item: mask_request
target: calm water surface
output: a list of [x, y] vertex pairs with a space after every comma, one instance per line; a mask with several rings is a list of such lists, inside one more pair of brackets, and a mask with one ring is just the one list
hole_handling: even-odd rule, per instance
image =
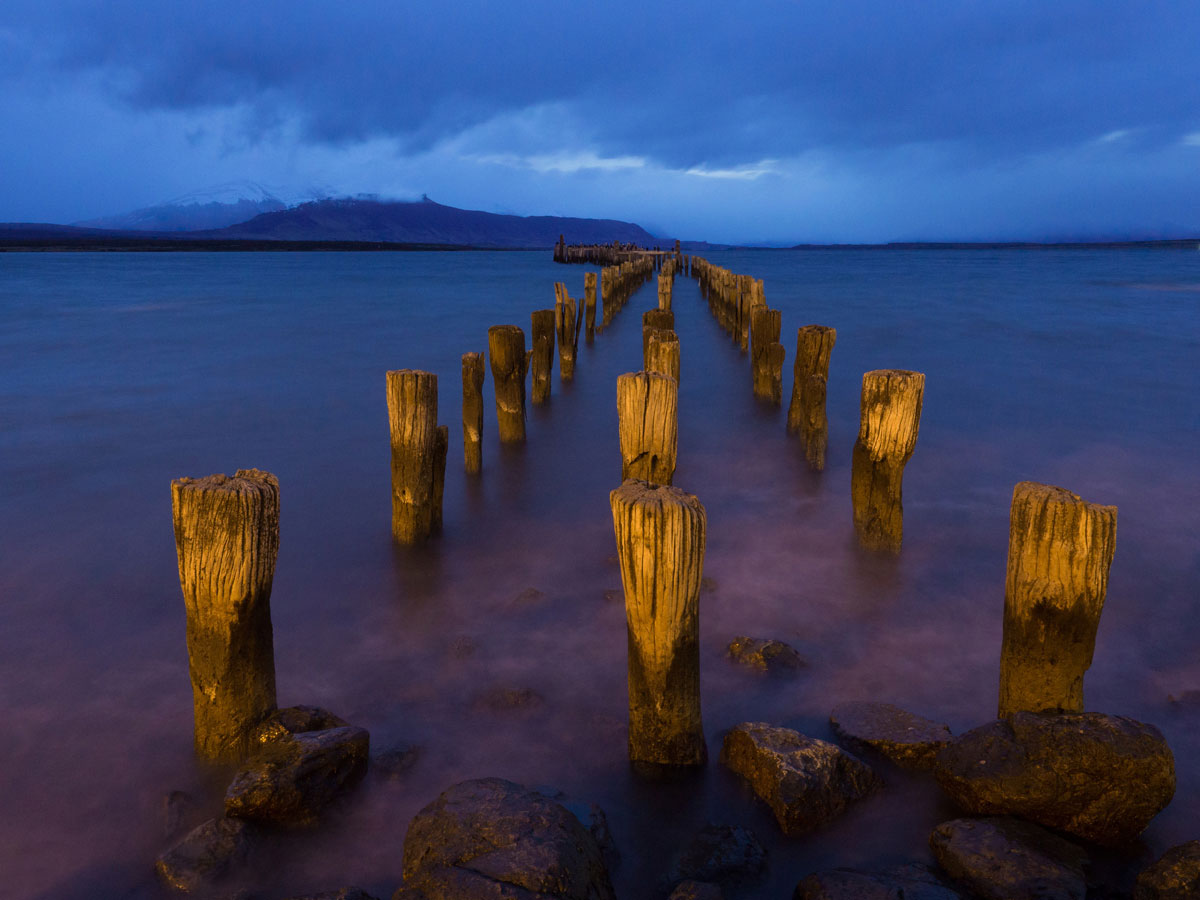
[[[753, 402], [748, 361], [719, 329], [690, 278], [677, 279], [674, 304], [682, 352], [678, 485], [699, 495], [710, 516], [706, 571], [718, 584], [700, 606], [704, 716], [712, 763], [696, 776], [655, 784], [630, 772], [625, 748], [625, 626], [620, 587], [607, 494], [619, 481], [614, 379], [641, 366], [640, 313], [656, 302], [649, 284], [580, 357], [574, 384], [555, 383], [551, 404], [531, 409], [526, 447], [498, 447], [489, 373], [483, 475], [469, 480], [461, 467], [460, 354], [485, 348], [489, 324], [529, 324], [530, 310], [552, 306], [555, 279], [582, 295], [584, 268], [555, 266], [547, 253], [0, 254], [0, 798], [0, 897], [158, 897], [151, 862], [164, 847], [162, 795], [183, 788], [215, 813], [222, 785], [191, 758], [191, 699], [169, 503], [170, 479], [257, 466], [278, 474], [282, 492], [281, 545], [272, 600], [280, 704], [319, 703], [371, 731], [374, 750], [409, 742], [425, 749], [415, 768], [400, 782], [369, 781], [320, 831], [287, 839], [260, 858], [258, 887], [267, 898], [355, 883], [385, 897], [399, 884], [404, 831], [413, 814], [454, 781], [490, 775], [558, 787], [605, 807], [623, 860], [613, 875], [620, 896], [649, 898], [670, 854], [704, 821], [747, 824], [770, 850], [770, 874], [738, 897], [786, 897], [799, 877], [820, 868], [926, 861], [929, 829], [952, 814], [929, 779], [890, 774], [888, 788], [815, 837], [785, 841], [764, 806], [715, 761], [724, 729], [743, 720], [765, 720], [828, 738], [828, 711], [844, 699], [889, 700], [965, 731], [995, 713], [1009, 502], [1017, 480], [1048, 481], [1119, 509], [1117, 547], [1086, 705], [1158, 724], [1174, 747], [1180, 778], [1175, 800], [1144, 835], [1150, 853], [1200, 835], [1200, 708], [1178, 709], [1166, 697], [1200, 688], [1200, 253], [1176, 251], [1007, 251], [712, 252], [713, 261], [765, 279], [768, 303], [783, 310], [787, 404], [796, 327], [813, 322], [838, 328], [828, 391], [830, 438], [827, 471], [816, 477], [784, 430], [785, 412]], [[854, 548], [848, 474], [863, 371], [894, 366], [928, 374], [919, 442], [905, 475], [905, 548], [897, 560], [867, 557]], [[443, 538], [413, 551], [392, 546], [384, 370], [409, 367], [438, 372], [442, 421], [451, 427]], [[811, 663], [794, 681], [765, 681], [723, 659], [736, 634], [783, 638]], [[477, 702], [481, 692], [530, 687], [545, 699], [538, 708], [496, 713]], [[513, 602], [528, 587], [545, 593], [541, 603]]]

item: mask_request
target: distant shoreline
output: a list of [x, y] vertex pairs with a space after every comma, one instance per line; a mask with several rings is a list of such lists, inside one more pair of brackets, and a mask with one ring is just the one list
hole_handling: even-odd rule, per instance
[[[62, 235], [5, 239], [0, 231], [0, 252], [405, 252], [424, 251], [552, 252], [552, 247], [505, 247], [428, 243], [412, 243], [369, 241], [351, 241], [177, 238], [125, 238], [90, 236], [68, 237]], [[787, 247], [769, 247], [716, 245], [684, 252], [697, 253], [753, 250], [769, 252], [835, 250], [839, 251], [886, 250], [1082, 250], [1127, 249], [1200, 250], [1200, 238], [1187, 239], [1093, 242], [896, 242], [876, 244], [803, 244]]]

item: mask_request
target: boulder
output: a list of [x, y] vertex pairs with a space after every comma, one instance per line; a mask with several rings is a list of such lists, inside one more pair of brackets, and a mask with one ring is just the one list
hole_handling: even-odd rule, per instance
[[723, 764], [749, 781], [758, 796], [769, 805], [786, 835], [798, 835], [820, 828], [838, 816], [852, 803], [866, 796], [881, 785], [881, 780], [869, 766], [836, 745], [764, 723], [741, 723], [726, 735], [720, 757]]
[[598, 843], [575, 815], [559, 803], [538, 792], [501, 779], [489, 778], [459, 782], [421, 810], [411, 822], [405, 839], [403, 859], [404, 886], [396, 893], [395, 898], [421, 897], [425, 900], [478, 900], [498, 898], [533, 900], [564, 898], [571, 900], [613, 900], [614, 894]]
[[378, 754], [372, 758], [370, 767], [373, 774], [385, 780], [392, 781], [401, 780], [416, 764], [420, 758], [423, 751], [420, 746], [405, 744], [400, 744]]
[[737, 636], [728, 644], [727, 653], [729, 658], [745, 666], [773, 675], [789, 674], [806, 667], [807, 663], [796, 650], [789, 645], [777, 640]]
[[369, 734], [365, 729], [347, 726], [317, 731], [301, 732], [266, 745], [247, 761], [234, 778], [225, 795], [225, 811], [228, 816], [288, 827], [314, 826], [323, 809], [359, 782], [368, 770]]
[[721, 886], [729, 886], [753, 879], [763, 873], [766, 865], [767, 853], [752, 831], [740, 826], [709, 824], [696, 833], [688, 844], [676, 855], [666, 878], [668, 888], [687, 881], [716, 883]]
[[156, 860], [155, 868], [160, 880], [170, 889], [182, 892], [194, 892], [215, 885], [232, 869], [244, 863], [252, 851], [257, 835], [253, 825], [244, 821], [223, 817], [209, 820], [196, 827]]
[[1084, 900], [1087, 890], [1084, 869], [1087, 859], [1086, 853], [1074, 844], [1033, 824], [1010, 818], [985, 818], [981, 819], [957, 819], [939, 825], [931, 834], [930, 845], [939, 864], [951, 878], [984, 900]]
[[679, 883], [669, 896], [668, 900], [724, 900], [723, 892], [719, 886], [712, 883], [690, 880]]
[[1134, 890], [1134, 900], [1193, 900], [1200, 897], [1200, 841], [1191, 841], [1166, 851], [1162, 857], [1139, 874]]
[[840, 704], [831, 714], [830, 721], [833, 729], [838, 738], [855, 750], [869, 749], [906, 768], [931, 769], [938, 752], [950, 742], [953, 736], [947, 726], [924, 718], [887, 703], [859, 701]]
[[262, 721], [251, 733], [251, 746], [270, 744], [300, 733], [323, 730], [348, 726], [347, 722], [325, 709], [319, 707], [299, 705], [275, 710]]
[[596, 803], [572, 797], [557, 788], [539, 785], [533, 789], [549, 799], [557, 802], [574, 815], [592, 836], [600, 850], [606, 865], [610, 871], [619, 863], [620, 855], [611, 832], [606, 815], [601, 807]]
[[810, 875], [797, 884], [792, 900], [964, 900], [964, 895], [944, 881], [927, 866], [913, 864], [894, 867], [878, 872], [865, 872], [848, 869], [836, 869]]
[[200, 806], [192, 795], [184, 791], [174, 790], [164, 795], [162, 803], [163, 815], [164, 837], [168, 839], [174, 838], [190, 826], [194, 826], [200, 817]]
[[1092, 713], [1019, 712], [962, 734], [938, 754], [935, 771], [939, 784], [954, 801], [971, 814], [1015, 815], [1106, 846], [1119, 846], [1134, 840], [1168, 803], [1175, 791], [1174, 761], [1170, 750], [1158, 729], [1128, 718]]

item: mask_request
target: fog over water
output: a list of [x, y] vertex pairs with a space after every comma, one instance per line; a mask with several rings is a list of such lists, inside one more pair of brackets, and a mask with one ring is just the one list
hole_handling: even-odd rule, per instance
[[[409, 742], [425, 748], [416, 766], [399, 782], [372, 778], [318, 831], [281, 840], [259, 860], [257, 886], [266, 898], [355, 884], [387, 897], [399, 884], [405, 826], [420, 808], [457, 780], [491, 775], [560, 788], [606, 809], [622, 860], [613, 877], [620, 897], [652, 897], [670, 855], [705, 821], [750, 825], [770, 851], [768, 877], [734, 897], [787, 897], [797, 879], [819, 868], [929, 861], [928, 831], [955, 813], [928, 777], [887, 772], [889, 786], [816, 836], [784, 840], [766, 808], [716, 760], [723, 731], [743, 720], [763, 720], [829, 739], [828, 712], [844, 699], [888, 700], [964, 731], [995, 716], [1009, 504], [1016, 481], [1045, 481], [1119, 508], [1116, 555], [1086, 694], [1088, 708], [1156, 723], [1175, 750], [1180, 788], [1144, 837], [1151, 853], [1200, 836], [1200, 704], [1182, 710], [1166, 697], [1200, 689], [1200, 399], [1200, 252], [1136, 250], [712, 252], [711, 261], [764, 279], [768, 304], [783, 310], [784, 408], [754, 402], [748, 360], [718, 327], [691, 278], [677, 278], [673, 303], [682, 352], [678, 486], [697, 494], [708, 510], [707, 573], [718, 587], [701, 598], [701, 683], [710, 761], [703, 772], [658, 784], [630, 771], [626, 756], [625, 627], [608, 494], [619, 482], [615, 377], [641, 367], [641, 313], [656, 302], [648, 284], [580, 356], [573, 384], [554, 379], [552, 402], [530, 409], [527, 445], [499, 447], [490, 371], [485, 384], [484, 470], [474, 479], [462, 472], [460, 354], [485, 350], [487, 326], [515, 322], [529, 333], [529, 312], [552, 306], [554, 280], [582, 296], [585, 266], [555, 266], [547, 253], [0, 254], [0, 695], [1, 897], [157, 897], [152, 860], [164, 848], [162, 795], [182, 788], [216, 812], [224, 783], [192, 760], [190, 687], [170, 507], [170, 479], [259, 466], [281, 480], [281, 544], [272, 597], [279, 704], [318, 704], [371, 731], [373, 751]], [[849, 484], [862, 372], [882, 367], [927, 373], [920, 437], [904, 477], [905, 545], [898, 559], [865, 555], [854, 546]], [[443, 536], [420, 548], [395, 548], [390, 537], [389, 456], [384, 371], [419, 367], [439, 374], [440, 421], [450, 427]], [[837, 328], [828, 392], [830, 431], [827, 471], [815, 476], [784, 429], [797, 327], [812, 322]], [[723, 658], [737, 634], [785, 639], [810, 661], [794, 680], [765, 680]], [[478, 697], [495, 688], [532, 688], [545, 702], [531, 709], [493, 712]], [[541, 602], [515, 602], [528, 587], [545, 593]]]

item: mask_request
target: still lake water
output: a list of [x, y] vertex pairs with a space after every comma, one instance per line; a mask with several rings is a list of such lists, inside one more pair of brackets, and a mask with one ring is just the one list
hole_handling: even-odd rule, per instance
[[[767, 301], [784, 312], [785, 407], [767, 408], [752, 400], [748, 361], [717, 327], [691, 278], [677, 279], [674, 304], [682, 348], [678, 485], [699, 495], [710, 517], [706, 569], [718, 586], [701, 603], [702, 699], [711, 763], [695, 777], [653, 784], [631, 772], [625, 755], [625, 628], [620, 586], [607, 493], [619, 480], [614, 380], [641, 365], [640, 314], [656, 302], [648, 284], [580, 356], [575, 383], [554, 382], [552, 402], [530, 409], [527, 446], [501, 449], [487, 375], [483, 475], [469, 480], [461, 469], [460, 354], [485, 348], [489, 324], [529, 324], [530, 310], [552, 306], [555, 279], [582, 296], [584, 266], [554, 266], [548, 253], [0, 254], [0, 873], [0, 897], [157, 897], [151, 863], [163, 847], [163, 794], [186, 789], [215, 813], [221, 788], [192, 761], [190, 692], [169, 500], [170, 479], [259, 466], [281, 479], [281, 543], [272, 599], [279, 702], [319, 704], [370, 730], [375, 751], [410, 742], [425, 751], [401, 781], [367, 780], [349, 805], [315, 833], [288, 838], [258, 862], [266, 898], [354, 883], [385, 897], [399, 884], [404, 831], [413, 814], [456, 780], [492, 775], [560, 788], [604, 806], [623, 859], [613, 876], [621, 897], [650, 897], [669, 856], [703, 822], [747, 824], [770, 850], [769, 875], [736, 897], [787, 897], [799, 877], [820, 868], [927, 861], [930, 828], [953, 815], [928, 777], [889, 776], [889, 787], [813, 837], [785, 841], [765, 808], [716, 761], [723, 730], [743, 720], [764, 720], [828, 739], [828, 711], [845, 699], [885, 699], [964, 730], [995, 716], [1010, 491], [1018, 480], [1048, 481], [1119, 509], [1117, 546], [1086, 706], [1159, 725], [1177, 754], [1177, 797], [1144, 835], [1149, 852], [1200, 836], [1200, 705], [1182, 709], [1166, 699], [1200, 685], [1200, 251], [714, 251], [711, 261], [765, 279]], [[854, 547], [848, 473], [863, 371], [890, 367], [921, 370], [928, 376], [919, 442], [905, 473], [905, 547], [897, 560], [867, 557]], [[441, 421], [451, 426], [443, 537], [419, 550], [391, 544], [385, 370], [410, 367], [439, 373]], [[828, 394], [830, 434], [827, 471], [813, 476], [784, 426], [796, 327], [811, 322], [837, 327]], [[790, 641], [811, 663], [792, 681], [765, 680], [726, 661], [723, 648], [738, 633]], [[481, 692], [530, 687], [545, 699], [538, 707], [498, 713], [477, 702]], [[545, 593], [541, 603], [513, 602], [528, 587]]]

